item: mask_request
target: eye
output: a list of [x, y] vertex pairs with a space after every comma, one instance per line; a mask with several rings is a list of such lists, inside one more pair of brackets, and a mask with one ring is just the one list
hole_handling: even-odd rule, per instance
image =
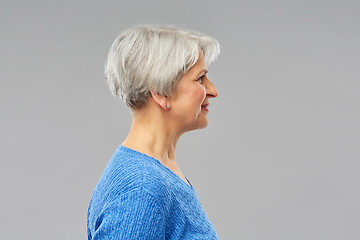
[[199, 80], [202, 85], [204, 75], [202, 76], [201, 77], [197, 79], [198, 82]]

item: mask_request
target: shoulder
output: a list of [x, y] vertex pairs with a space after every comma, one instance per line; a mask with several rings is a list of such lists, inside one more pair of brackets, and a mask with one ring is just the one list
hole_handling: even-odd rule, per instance
[[136, 155], [126, 152], [117, 150], [114, 154], [111, 160], [110, 160], [103, 173], [97, 187], [108, 193], [106, 195], [110, 197], [110, 201], [134, 191], [144, 191], [155, 198], [163, 199], [167, 195], [168, 187], [169, 187], [162, 169], [159, 166], [155, 159], [141, 155]]

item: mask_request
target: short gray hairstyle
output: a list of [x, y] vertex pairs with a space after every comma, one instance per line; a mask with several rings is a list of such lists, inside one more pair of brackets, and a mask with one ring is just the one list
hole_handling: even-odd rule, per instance
[[172, 27], [145, 25], [138, 25], [122, 32], [115, 40], [110, 49], [105, 66], [105, 74], [110, 90], [115, 97], [121, 100], [132, 109], [138, 109], [144, 106], [148, 102], [148, 98], [151, 94], [150, 89], [163, 96], [172, 96], [173, 93], [181, 76], [185, 73], [197, 62], [199, 55], [199, 49], [203, 51], [205, 61], [208, 65], [216, 59], [220, 52], [220, 46], [217, 40], [202, 33], [189, 30]]

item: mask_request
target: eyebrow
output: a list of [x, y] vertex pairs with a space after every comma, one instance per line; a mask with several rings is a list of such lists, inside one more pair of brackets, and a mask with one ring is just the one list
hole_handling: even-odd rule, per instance
[[207, 74], [208, 70], [207, 69], [203, 69], [203, 71], [202, 69], [199, 75], [204, 74], [204, 75]]

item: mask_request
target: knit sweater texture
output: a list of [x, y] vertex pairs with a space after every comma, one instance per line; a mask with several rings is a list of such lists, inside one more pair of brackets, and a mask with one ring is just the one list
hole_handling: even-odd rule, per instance
[[119, 145], [105, 169], [93, 192], [88, 209], [87, 222], [88, 240], [113, 239], [134, 239], [138, 240], [145, 239], [180, 239], [185, 240], [204, 239], [219, 239], [216, 231], [210, 222], [203, 209], [194, 188], [186, 177], [188, 184], [158, 160], [138, 151]]

